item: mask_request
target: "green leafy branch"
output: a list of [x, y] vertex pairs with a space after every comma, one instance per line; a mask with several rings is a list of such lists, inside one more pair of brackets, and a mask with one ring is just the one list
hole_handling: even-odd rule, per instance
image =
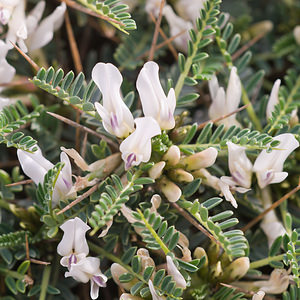
[[208, 37], [215, 33], [215, 30], [211, 28], [207, 28], [207, 26], [215, 24], [217, 21], [216, 17], [219, 13], [219, 4], [222, 2], [219, 0], [209, 0], [204, 3], [204, 8], [200, 12], [200, 18], [197, 19], [197, 31], [193, 29], [189, 31], [191, 39], [188, 44], [188, 54], [186, 58], [183, 54], [179, 54], [178, 60], [180, 72], [181, 72], [175, 87], [175, 91], [176, 97], [178, 100], [177, 106], [178, 105], [193, 101], [197, 99], [199, 95], [197, 94], [192, 94], [186, 95], [179, 99], [178, 99], [185, 82], [192, 86], [197, 84], [197, 81], [192, 77], [187, 76], [192, 68], [194, 75], [198, 74], [199, 69], [198, 66], [199, 62], [202, 61], [208, 57], [208, 53], [198, 51], [203, 48], [212, 42], [212, 39]]
[[235, 257], [240, 257], [247, 256], [249, 251], [249, 247], [248, 242], [241, 230], [231, 230], [224, 232], [225, 230], [238, 224], [239, 222], [237, 218], [230, 218], [233, 214], [232, 210], [227, 210], [212, 216], [209, 216], [209, 211], [213, 208], [219, 205], [223, 200], [223, 199], [217, 197], [207, 200], [200, 204], [197, 198], [194, 202], [184, 200], [178, 201], [178, 205], [190, 213], [201, 225], [207, 229], [220, 244], [228, 256], [231, 261]]
[[[279, 141], [273, 140], [273, 137], [265, 133], [261, 133], [256, 130], [251, 130], [247, 128], [243, 129], [234, 125], [230, 127], [227, 131], [224, 131], [224, 124], [219, 125], [213, 132], [213, 123], [208, 123], [201, 131], [196, 140], [195, 144], [184, 144], [184, 143], [179, 146], [182, 151], [188, 154], [200, 151], [209, 147], [215, 147], [219, 149], [227, 149], [226, 143], [230, 141], [238, 145], [243, 146], [249, 149], [266, 149], [270, 150], [274, 148], [279, 145]], [[196, 136], [197, 130], [197, 124], [194, 124], [187, 133], [184, 142], [189, 142]]]
[[140, 169], [133, 174], [130, 172], [127, 173], [127, 177], [128, 183], [124, 186], [122, 183], [120, 178], [116, 175], [111, 175], [111, 183], [108, 183], [105, 187], [106, 191], [102, 193], [98, 202], [95, 206], [90, 218], [89, 219], [89, 224], [94, 228], [90, 234], [93, 235], [102, 227], [108, 222], [112, 220], [115, 215], [119, 212], [123, 204], [125, 204], [129, 199], [129, 195], [134, 193], [142, 189], [144, 184], [149, 184], [154, 182], [154, 180], [150, 178], [146, 177], [139, 178], [143, 172]]
[[74, 78], [75, 76], [73, 71], [68, 72], [64, 77], [64, 71], [59, 68], [56, 72], [52, 66], [46, 70], [43, 68], [40, 69], [37, 74], [32, 80], [33, 84], [42, 89], [68, 103], [74, 105], [80, 109], [84, 111], [94, 117], [95, 115], [95, 110], [94, 106], [90, 101], [95, 89], [95, 83], [91, 80], [86, 86], [85, 81], [85, 77], [82, 72], [77, 75], [75, 79]]
[[5, 106], [0, 113], [0, 143], [5, 143], [9, 147], [14, 147], [20, 149], [34, 152], [38, 148], [32, 147], [37, 144], [36, 140], [29, 136], [25, 136], [22, 132], [18, 131], [29, 122], [38, 117], [39, 117], [42, 106], [40, 105], [36, 107], [32, 112], [29, 112], [26, 107], [22, 102], [18, 100], [14, 105]]
[[125, 4], [118, 0], [107, 0], [103, 1], [93, 0], [77, 0], [86, 7], [90, 9], [97, 14], [99, 14], [104, 19], [119, 30], [127, 34], [128, 34], [127, 30], [136, 30], [136, 25], [135, 20], [131, 19], [131, 15], [128, 12], [129, 7]]

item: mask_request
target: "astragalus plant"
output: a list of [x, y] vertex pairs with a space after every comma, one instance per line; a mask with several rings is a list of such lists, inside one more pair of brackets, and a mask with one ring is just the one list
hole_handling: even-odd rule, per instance
[[298, 121], [298, 108], [300, 101], [300, 46], [299, 3], [292, 0], [263, 4], [258, 1], [185, 0], [106, 0], [48, 1], [0, 0], [0, 83], [1, 87], [0, 108], [0, 218], [0, 293], [1, 299], [143, 299], [213, 299], [217, 300], [244, 299], [300, 299], [300, 242], [299, 153], [300, 127]]

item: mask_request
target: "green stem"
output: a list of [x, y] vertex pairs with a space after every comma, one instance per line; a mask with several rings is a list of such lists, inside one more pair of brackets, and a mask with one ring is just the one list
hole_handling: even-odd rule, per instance
[[0, 199], [0, 208], [7, 209], [5, 210], [11, 211], [9, 204], [4, 200], [2, 199]]
[[9, 270], [2, 267], [0, 267], [0, 274], [7, 275], [19, 280], [24, 280], [24, 278], [25, 276], [15, 271]]
[[202, 20], [203, 24], [202, 25], [202, 29], [197, 33], [197, 37], [196, 41], [193, 45], [193, 50], [192, 54], [188, 57], [185, 63], [184, 69], [182, 73], [180, 75], [175, 87], [175, 91], [176, 99], [178, 99], [182, 89], [183, 88], [185, 79], [188, 75], [190, 71], [190, 69], [193, 63], [194, 58], [198, 52], [198, 45], [202, 39], [203, 35], [203, 32], [206, 28], [206, 24], [207, 20], [210, 16], [212, 10], [215, 8], [212, 4], [211, 7], [209, 11], [207, 12], [205, 20]]
[[276, 120], [272, 125], [268, 131], [268, 134], [272, 133], [273, 130], [275, 130], [279, 122], [282, 118], [285, 114], [286, 116], [286, 111], [291, 102], [292, 102], [295, 95], [298, 91], [300, 87], [300, 75], [297, 79], [297, 80], [285, 104], [283, 109], [281, 110], [279, 115], [278, 115]]
[[280, 255], [268, 257], [254, 262], [250, 263], [250, 269], [256, 269], [264, 266], [269, 264], [272, 261], [279, 261], [283, 260], [284, 254], [280, 254]]
[[46, 266], [43, 273], [42, 281], [41, 286], [41, 290], [39, 300], [44, 300], [46, 299], [47, 289], [49, 283], [51, 272], [51, 268], [50, 266]]
[[152, 227], [148, 222], [144, 216], [140, 209], [137, 209], [137, 211], [142, 219], [146, 227], [150, 232], [153, 237], [154, 237], [156, 241], [160, 246], [166, 255], [171, 251], [168, 248], [160, 238]]

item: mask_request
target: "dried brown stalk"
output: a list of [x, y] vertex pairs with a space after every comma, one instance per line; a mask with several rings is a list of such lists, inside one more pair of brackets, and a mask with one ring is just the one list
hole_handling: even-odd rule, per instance
[[57, 215], [59, 215], [65, 212], [70, 209], [74, 206], [79, 203], [83, 200], [89, 196], [98, 189], [99, 185], [99, 183], [96, 184], [86, 192], [73, 201], [57, 213]]
[[268, 213], [272, 210], [279, 206], [282, 203], [298, 191], [300, 190], [300, 179], [298, 185], [292, 190], [286, 194], [281, 198], [275, 202], [268, 208], [255, 218], [245, 226], [241, 229], [244, 233], [245, 232], [252, 227], [258, 222]]
[[148, 61], [149, 61], [153, 60], [155, 51], [155, 47], [157, 42], [159, 31], [160, 26], [162, 18], [162, 14], [163, 8], [165, 4], [165, 0], [161, 0], [160, 7], [159, 15], [156, 21], [155, 29], [154, 33], [150, 50]]
[[105, 141], [112, 146], [115, 150], [119, 148], [117, 144], [105, 136], [89, 128], [75, 122], [69, 119], [59, 115], [51, 112], [46, 112], [50, 115], [67, 124], [74, 127], [79, 128], [79, 129], [95, 136]]
[[29, 180], [25, 180], [9, 184], [4, 185], [7, 187], [10, 187], [19, 185], [23, 185], [32, 183], [34, 181], [31, 179], [27, 179]]

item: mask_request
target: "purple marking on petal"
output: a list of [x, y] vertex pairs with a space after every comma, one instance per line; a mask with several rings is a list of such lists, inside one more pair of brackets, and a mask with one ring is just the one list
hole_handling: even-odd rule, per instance
[[71, 189], [72, 185], [72, 184], [63, 178], [63, 181], [68, 189]]
[[69, 258], [68, 262], [68, 266], [70, 269], [71, 265], [72, 264], [76, 264], [77, 262], [77, 258], [75, 254], [73, 253], [72, 253]]
[[111, 126], [114, 131], [118, 126], [119, 126], [117, 117], [114, 113], [110, 119]]
[[137, 161], [136, 160], [136, 155], [133, 153], [132, 153], [128, 155], [126, 163], [126, 169], [128, 169], [132, 166], [133, 162]]
[[102, 276], [93, 276], [92, 279], [99, 287], [106, 287], [106, 282], [103, 278]]
[[243, 177], [239, 171], [235, 171], [232, 175], [231, 173], [233, 179], [235, 179], [233, 180], [239, 184], [239, 185], [243, 186], [244, 177]]

